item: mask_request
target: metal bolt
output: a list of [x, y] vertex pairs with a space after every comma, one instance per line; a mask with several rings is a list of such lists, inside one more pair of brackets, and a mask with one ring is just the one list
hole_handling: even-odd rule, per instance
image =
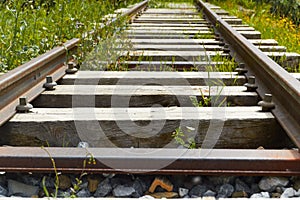
[[27, 102], [27, 98], [25, 97], [20, 97], [19, 100], [19, 104], [16, 108], [17, 112], [25, 112], [23, 113], [27, 112], [33, 108], [33, 106]]
[[57, 83], [53, 81], [52, 76], [46, 76], [46, 83], [42, 86], [48, 90], [54, 90], [55, 88], [56, 85], [57, 87]]
[[262, 106], [262, 112], [267, 112], [275, 108], [275, 104], [272, 101], [272, 94], [265, 94], [265, 96], [263, 100], [263, 101], [258, 102], [258, 105], [261, 106]]
[[220, 41], [219, 45], [224, 47], [226, 43], [223, 37], [220, 36], [220, 40], [219, 43]]
[[215, 34], [215, 40], [219, 41], [220, 40], [220, 36], [217, 32], [217, 34]]
[[224, 41], [225, 41], [223, 37], [220, 36], [220, 41], [222, 42], [223, 46], [225, 45]]
[[238, 68], [235, 69], [236, 72], [238, 72], [238, 75], [243, 75], [249, 71], [245, 68], [245, 64], [244, 63], [240, 63]]
[[255, 76], [249, 76], [248, 81], [248, 83], [245, 83], [244, 86], [247, 87], [247, 91], [250, 92], [254, 92], [258, 87], [255, 83]]
[[225, 43], [223, 50], [224, 53], [229, 53], [230, 52], [229, 45], [230, 44]]
[[77, 72], [78, 70], [79, 69], [75, 68], [75, 63], [73, 62], [69, 62], [68, 65], [68, 69], [67, 69], [64, 71], [68, 74], [73, 74]]

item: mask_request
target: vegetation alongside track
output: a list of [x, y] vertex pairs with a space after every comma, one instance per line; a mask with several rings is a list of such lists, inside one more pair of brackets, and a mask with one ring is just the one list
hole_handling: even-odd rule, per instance
[[[112, 13], [114, 9], [134, 3], [140, 0], [115, 0], [113, 4], [109, 1], [100, 1], [92, 0], [88, 1], [72, 0], [66, 1], [60, 0], [56, 1], [50, 0], [40, 0], [30, 1], [22, 0], [20, 1], [14, 0], [0, 2], [0, 17], [2, 19], [0, 23], [0, 72], [4, 72], [14, 68], [58, 45], [60, 45], [67, 40], [75, 37], [82, 38], [82, 33], [99, 29], [103, 16], [109, 13]], [[237, 0], [211, 0], [210, 2], [221, 6], [233, 14], [244, 20], [244, 22], [262, 32], [262, 38], [275, 38], [281, 45], [286, 46], [288, 51], [300, 53], [300, 33], [299, 29], [289, 18], [281, 18], [270, 13], [270, 5], [263, 3], [255, 3], [255, 1]], [[180, 3], [185, 2], [192, 5], [193, 0], [169, 0], [165, 1], [159, 0], [150, 0], [150, 7], [165, 7], [170, 3]], [[82, 48], [88, 51], [88, 46], [96, 40], [89, 37], [84, 39], [84, 44]], [[97, 40], [101, 39], [101, 35], [106, 37], [109, 31], [111, 33], [116, 30], [103, 30]], [[279, 3], [275, 0], [272, 9], [279, 8]], [[297, 4], [293, 4], [297, 12]], [[271, 0], [257, 0], [258, 2]], [[285, 6], [292, 4], [285, 3]]]
[[[263, 3], [262, 2], [256, 3], [255, 1], [239, 0], [211, 0], [210, 2], [216, 5], [218, 5], [232, 14], [240, 18], [247, 24], [251, 26], [255, 27], [255, 29], [261, 32], [264, 39], [272, 38], [278, 41], [279, 45], [285, 46], [287, 47], [287, 51], [300, 53], [300, 34], [299, 25], [294, 24], [292, 20], [286, 17], [281, 17], [277, 14], [271, 14], [271, 4]], [[296, 68], [289, 69], [289, 71], [296, 72], [300, 71], [300, 67]]]
[[255, 28], [262, 33], [262, 38], [272, 38], [278, 41], [280, 45], [286, 46], [288, 51], [300, 53], [300, 32], [299, 27], [294, 24], [290, 19], [278, 16], [274, 14], [270, 13], [270, 9], [271, 5], [264, 3], [255, 3], [254, 1], [238, 0], [212, 0], [209, 2], [220, 6], [231, 13], [231, 14], [243, 19], [244, 22]]
[[[4, 72], [12, 69], [39, 55], [56, 46], [61, 44], [71, 38], [81, 38], [83, 33], [86, 32], [99, 29], [104, 15], [111, 13], [117, 8], [126, 6], [140, 1], [138, 0], [114, 1], [119, 3], [112, 4], [111, 1], [100, 1], [92, 0], [88, 1], [76, 0], [65, 1], [61, 0], [56, 1], [48, 0], [38, 0], [34, 1], [18, 0], [11, 0], [9, 1], [1, 1], [0, 6], [0, 71]], [[107, 33], [103, 32], [106, 38]], [[89, 44], [94, 42], [90, 40]]]
[[[271, 10], [272, 13], [275, 13], [280, 15], [281, 16], [286, 16], [290, 18], [296, 25], [300, 25], [300, 1], [298, 0], [265, 0], [266, 2], [271, 4], [272, 5]], [[256, 1], [260, 1], [262, 0], [258, 0]]]

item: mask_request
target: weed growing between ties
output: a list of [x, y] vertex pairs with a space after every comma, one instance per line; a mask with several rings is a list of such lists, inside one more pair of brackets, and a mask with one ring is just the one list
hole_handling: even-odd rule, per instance
[[130, 59], [129, 51], [132, 50], [132, 45], [128, 39], [126, 34], [124, 32], [118, 31], [118, 33], [113, 34], [108, 38], [99, 40], [98, 42], [92, 45], [92, 48], [86, 45], [89, 49], [89, 51], [82, 51], [87, 52], [84, 56], [80, 56], [85, 58], [81, 66], [82, 71], [83, 70], [98, 71], [96, 70], [105, 71], [128, 71], [128, 65], [123, 62]]
[[[201, 96], [198, 98], [195, 96], [190, 96], [190, 99], [194, 107], [226, 107], [230, 106], [230, 102], [227, 102], [227, 97], [222, 95], [223, 89], [224, 91], [225, 86], [224, 82], [220, 79], [212, 80], [210, 80], [210, 73], [213, 72], [218, 71], [215, 67], [209, 66], [206, 69], [206, 70], [208, 74], [208, 80], [206, 83], [208, 88], [201, 88], [200, 91]], [[196, 145], [195, 137], [197, 137], [197, 133], [194, 133], [195, 129], [195, 128], [185, 126], [187, 127], [180, 127], [176, 128], [172, 135], [177, 144], [185, 148], [192, 149], [198, 148], [197, 147], [197, 143]], [[227, 68], [226, 65], [221, 68], [223, 69]]]
[[[191, 149], [195, 149], [196, 147], [196, 143], [194, 138], [193, 137], [189, 137], [188, 134], [184, 133], [181, 127], [177, 127], [173, 133], [172, 132], [172, 137], [175, 139], [176, 143], [184, 147], [185, 148]], [[185, 128], [187, 131], [187, 133], [194, 131], [194, 128], [190, 127], [185, 127]]]
[[[113, 13], [116, 8], [128, 6], [128, 5], [140, 1], [138, 0], [121, 1], [117, 6], [108, 1], [98, 1], [94, 0], [88, 1], [75, 0], [65, 1], [40, 1], [11, 0], [0, 2], [0, 71], [4, 72], [12, 69], [49, 50], [56, 46], [60, 45], [70, 39], [75, 38], [81, 38], [84, 40], [81, 47], [85, 50], [84, 44], [89, 44], [94, 42], [91, 37], [83, 34], [91, 31], [96, 32], [102, 28], [104, 22], [102, 18], [109, 13]], [[103, 30], [100, 35], [97, 35], [98, 39], [105, 38], [110, 34], [107, 30]]]
[[[58, 171], [56, 163], [54, 159], [50, 153], [45, 147], [41, 147], [48, 155], [51, 161], [51, 163], [53, 167], [53, 171], [55, 175], [54, 187], [55, 187], [53, 192], [50, 193], [47, 188], [46, 183], [47, 176], [44, 176], [42, 180], [43, 192], [44, 190], [45, 197], [49, 198], [47, 199], [54, 198], [56, 199], [58, 196], [59, 184], [60, 184], [59, 180], [59, 176], [62, 174], [59, 172]], [[82, 168], [82, 170], [78, 178], [76, 178], [76, 181], [70, 189], [71, 191], [71, 196], [65, 196], [71, 198], [77, 198], [76, 193], [80, 190], [82, 182], [82, 178], [87, 175], [86, 171], [85, 171], [87, 166], [90, 165], [94, 165], [96, 164], [96, 160], [92, 154], [86, 148], [87, 154], [86, 152], [86, 157], [83, 161]]]

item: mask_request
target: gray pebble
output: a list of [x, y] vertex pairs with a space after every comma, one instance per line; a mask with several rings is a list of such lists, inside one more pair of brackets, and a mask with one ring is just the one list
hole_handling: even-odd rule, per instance
[[125, 186], [121, 185], [119, 185], [115, 188], [114, 188], [112, 192], [114, 197], [130, 197], [134, 192], [135, 194], [135, 189], [132, 187]]
[[79, 190], [76, 194], [77, 197], [82, 197], [80, 198], [89, 197], [91, 196], [91, 194], [87, 188], [82, 188], [84, 189]]
[[295, 191], [294, 188], [290, 187], [290, 188], [285, 189], [280, 198], [289, 198], [294, 196], [295, 195]]
[[287, 178], [283, 177], [263, 177], [260, 181], [258, 185], [261, 190], [269, 192], [273, 192], [276, 188], [277, 187], [283, 187], [288, 185], [289, 181]]
[[267, 192], [261, 192], [262, 197], [265, 198], [270, 198], [270, 194]]
[[[241, 193], [243, 194], [247, 193], [250, 198], [281, 198], [285, 198], [300, 197], [300, 189], [296, 190], [299, 178], [291, 177], [287, 178], [283, 177], [257, 177], [253, 178], [243, 177], [223, 176], [219, 177], [215, 176], [174, 176], [169, 177], [170, 182], [174, 185], [173, 191], [177, 191], [180, 198], [214, 197], [219, 198], [240, 197], [237, 195]], [[92, 196], [97, 197], [105, 197], [110, 196], [119, 197], [148, 198], [144, 196], [151, 184], [154, 176], [148, 175], [125, 175], [103, 174], [106, 178], [99, 183], [94, 195], [89, 191], [87, 177], [82, 177], [82, 182], [78, 191], [75, 195], [81, 198], [87, 198]], [[27, 174], [11, 173], [0, 176], [0, 197], [10, 196], [23, 197], [29, 197], [37, 195], [43, 196], [42, 192], [43, 190], [42, 178], [45, 174]], [[45, 185], [51, 195], [54, 191], [55, 176], [46, 174], [46, 176]], [[69, 188], [66, 192], [59, 189], [57, 196], [60, 197], [69, 197], [74, 193]], [[72, 185], [77, 184], [76, 175], [68, 175], [71, 179]], [[155, 192], [161, 191], [165, 192], [166, 191], [159, 187]], [[31, 192], [34, 188], [35, 192]]]
[[120, 185], [131, 186], [133, 182], [132, 179], [132, 177], [128, 175], [118, 175], [114, 176], [114, 177], [110, 179], [111, 186], [114, 188], [115, 188]]
[[251, 192], [252, 194], [256, 193], [260, 193], [261, 189], [260, 191], [259, 187], [257, 183], [252, 183], [251, 186]]
[[235, 191], [238, 192], [246, 192], [248, 194], [252, 193], [251, 192], [251, 190], [247, 184], [238, 178], [237, 178], [235, 182]]
[[203, 195], [203, 197], [215, 197], [216, 196], [216, 192], [209, 190], [207, 190]]
[[97, 189], [94, 194], [94, 197], [104, 197], [109, 194], [112, 190], [112, 187], [108, 178], [99, 183]]
[[252, 194], [250, 198], [270, 198], [270, 196], [268, 192], [262, 192], [260, 193], [256, 193]]
[[34, 195], [38, 195], [39, 187], [37, 186], [28, 185], [14, 180], [9, 179], [8, 182], [8, 194], [9, 196], [18, 194], [18, 196], [29, 197], [30, 197]]
[[276, 192], [281, 194], [282, 192], [283, 194], [284, 188], [280, 187], [276, 187], [275, 190]]
[[251, 195], [250, 198], [262, 198], [262, 194], [260, 193], [255, 193]]
[[22, 182], [29, 185], [38, 186], [40, 185], [42, 179], [41, 178], [43, 177], [36, 177], [27, 175], [23, 175], [22, 178]]
[[138, 177], [140, 178], [135, 178], [137, 179], [133, 182], [137, 182], [135, 181], [139, 182], [142, 187], [143, 193], [147, 191], [149, 188], [152, 182], [149, 177]]
[[234, 191], [234, 187], [230, 184], [223, 184], [220, 188], [218, 192], [217, 198], [227, 198], [231, 196]]
[[147, 190], [145, 190], [145, 186], [143, 182], [144, 181], [142, 181], [138, 178], [133, 182], [132, 187], [133, 187], [135, 191], [132, 195], [132, 197], [137, 198], [141, 197], [143, 196], [145, 191]]
[[7, 196], [8, 194], [8, 190], [4, 187], [0, 185], [0, 195], [3, 196]]
[[202, 197], [204, 193], [205, 193], [207, 189], [205, 185], [198, 185], [194, 186], [189, 192], [189, 195], [192, 197]]
[[180, 197], [184, 197], [184, 196], [188, 195], [189, 191], [189, 189], [183, 188], [180, 187], [178, 190], [179, 195]]

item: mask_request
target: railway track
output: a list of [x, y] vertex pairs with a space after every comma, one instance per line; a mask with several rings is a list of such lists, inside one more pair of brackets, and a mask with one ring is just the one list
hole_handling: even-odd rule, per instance
[[[68, 56], [77, 49], [78, 39], [71, 40], [59, 47], [0, 77], [1, 99], [1, 125], [0, 170], [18, 172], [53, 172], [53, 164], [50, 158], [55, 159], [56, 169], [63, 172], [123, 173], [185, 174], [282, 175], [300, 175], [300, 123], [300, 82], [296, 79], [299, 74], [290, 74], [281, 67], [285, 64], [294, 65], [299, 58], [298, 54], [285, 52], [285, 47], [280, 46], [272, 39], [264, 40], [260, 38], [260, 33], [218, 7], [196, 0], [197, 7], [203, 11], [203, 16], [194, 8], [152, 9], [147, 7], [147, 0], [127, 10], [123, 15], [131, 16], [131, 22], [124, 32], [130, 44], [130, 51], [122, 51], [122, 46], [115, 49], [119, 54], [117, 63], [94, 59], [96, 66], [107, 66], [99, 71], [84, 71], [86, 65], [81, 65], [79, 71], [74, 70], [75, 64]], [[96, 164], [83, 166], [83, 161], [92, 157], [96, 159]], [[80, 141], [88, 142], [90, 148], [76, 147]], [[127, 71], [108, 71], [112, 67]], [[196, 149], [185, 148], [196, 144]], [[49, 82], [45, 86], [46, 75]], [[24, 103], [19, 106], [19, 100]], [[46, 145], [51, 147], [40, 148]]]

